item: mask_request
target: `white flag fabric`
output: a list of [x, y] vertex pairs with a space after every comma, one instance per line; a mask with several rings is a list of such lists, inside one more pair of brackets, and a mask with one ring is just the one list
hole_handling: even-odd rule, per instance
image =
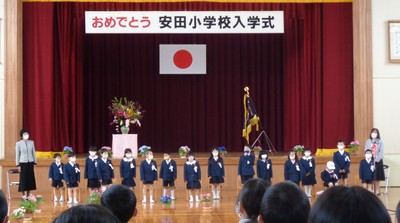
[[206, 74], [206, 44], [160, 44], [159, 50], [160, 50], [159, 56], [160, 62], [159, 61], [160, 74]]

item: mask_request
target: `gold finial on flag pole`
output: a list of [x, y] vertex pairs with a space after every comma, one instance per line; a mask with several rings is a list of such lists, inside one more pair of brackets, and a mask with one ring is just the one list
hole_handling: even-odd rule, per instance
[[249, 87], [247, 85], [244, 89], [244, 90], [249, 96]]

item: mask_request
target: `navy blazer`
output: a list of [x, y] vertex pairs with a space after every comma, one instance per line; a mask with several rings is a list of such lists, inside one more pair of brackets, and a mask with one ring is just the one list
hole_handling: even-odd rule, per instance
[[[161, 164], [160, 174], [160, 178], [167, 181], [172, 181], [176, 179], [177, 177], [177, 166], [175, 161], [171, 159], [168, 165], [166, 161], [167, 160], [163, 160]], [[170, 168], [171, 166], [173, 167], [173, 171], [171, 172]]]
[[98, 156], [95, 156], [95, 158], [93, 160], [88, 157], [86, 159], [85, 163], [84, 178], [87, 179], [98, 179], [97, 170], [97, 164], [99, 159]]
[[350, 168], [349, 170], [350, 164], [350, 154], [347, 152], [345, 150], [342, 156], [338, 150], [337, 152], [335, 152], [333, 157], [333, 161], [335, 164], [335, 170], [336, 174], [339, 174], [339, 170], [343, 170], [343, 169], [347, 172], [345, 173], [350, 173]]
[[213, 158], [209, 159], [208, 162], [208, 177], [224, 177], [225, 173], [224, 167], [224, 163], [223, 158], [219, 157], [217, 160], [217, 161]]
[[112, 164], [112, 161], [108, 159], [104, 163], [103, 159], [99, 158], [98, 160], [97, 167], [97, 171], [98, 179], [101, 180], [110, 180], [114, 178], [114, 172]]
[[359, 174], [360, 179], [364, 180], [365, 181], [372, 181], [374, 179], [373, 174], [374, 176], [374, 172], [371, 170], [371, 166], [374, 166], [374, 162], [373, 157], [370, 162], [369, 164], [366, 160], [367, 159], [364, 159], [360, 161]]
[[254, 166], [255, 156], [251, 154], [247, 156], [242, 155], [240, 158], [238, 166], [238, 175], [243, 176], [252, 176], [255, 174], [253, 166]]
[[[131, 162], [129, 159], [125, 158], [124, 157], [121, 161], [120, 166], [120, 174], [121, 178], [128, 179], [132, 179], [136, 177], [136, 164], [135, 159], [132, 158]], [[131, 165], [131, 163], [133, 165], [133, 169]]]
[[[272, 167], [272, 163], [270, 159], [266, 159], [264, 163], [260, 158], [257, 162], [257, 177], [263, 179], [270, 181], [270, 177], [271, 179], [273, 176]], [[267, 169], [267, 164], [271, 164], [269, 166], [269, 169]]]
[[80, 182], [80, 172], [79, 165], [76, 163], [73, 165], [69, 162], [64, 165], [64, 179], [67, 184], [70, 183], [76, 183]]
[[[54, 163], [51, 163], [49, 170], [48, 178], [53, 180], [54, 181], [59, 181], [63, 180], [64, 176], [63, 175], [64, 164], [62, 163], [61, 162], [59, 166], [57, 166], [56, 162], [52, 162]], [[61, 172], [60, 170], [61, 168]]]
[[[157, 171], [157, 163], [155, 160], [151, 160], [150, 164], [148, 163], [147, 162], [145, 158], [141, 163], [140, 170], [140, 175], [141, 181], [153, 181], [158, 180]], [[156, 170], [153, 170], [152, 168], [153, 164]]]
[[[294, 164], [293, 162], [292, 164], [291, 160], [287, 160], [285, 163], [284, 168], [284, 179], [287, 180], [297, 183], [301, 182], [300, 181], [300, 168], [299, 162], [297, 159]], [[299, 170], [297, 170], [296, 165], [298, 165], [299, 166]]]
[[[301, 176], [302, 177], [306, 176], [307, 173], [310, 173], [310, 175], [308, 176], [312, 177], [314, 176], [315, 178], [315, 159], [313, 158], [309, 159], [311, 160], [306, 160], [302, 158], [299, 160]], [[311, 162], [312, 166], [310, 168], [310, 164]]]
[[[200, 181], [201, 179], [201, 169], [198, 161], [197, 163], [197, 160], [195, 164], [189, 164], [187, 161], [184, 165], [184, 181], [187, 182], [191, 182]], [[194, 167], [197, 166], [197, 172], [195, 172]]]
[[335, 178], [335, 171], [333, 171], [330, 173], [326, 170], [325, 170], [321, 172], [321, 178], [324, 183], [324, 185], [326, 185], [331, 182], [335, 184], [338, 180], [339, 179]]

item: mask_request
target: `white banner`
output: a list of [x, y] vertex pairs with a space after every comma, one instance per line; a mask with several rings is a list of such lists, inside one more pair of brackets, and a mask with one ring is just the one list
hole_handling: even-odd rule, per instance
[[228, 33], [284, 33], [284, 15], [283, 11], [85, 11], [85, 25], [86, 33], [130, 33], [134, 34], [155, 33], [165, 34], [170, 33]]

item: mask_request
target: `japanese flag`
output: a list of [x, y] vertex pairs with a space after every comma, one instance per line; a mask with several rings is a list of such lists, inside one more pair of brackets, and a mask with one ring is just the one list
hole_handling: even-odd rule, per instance
[[197, 45], [189, 44], [183, 44], [179, 45], [171, 44], [160, 44], [160, 74], [206, 74], [206, 44], [195, 44]]

